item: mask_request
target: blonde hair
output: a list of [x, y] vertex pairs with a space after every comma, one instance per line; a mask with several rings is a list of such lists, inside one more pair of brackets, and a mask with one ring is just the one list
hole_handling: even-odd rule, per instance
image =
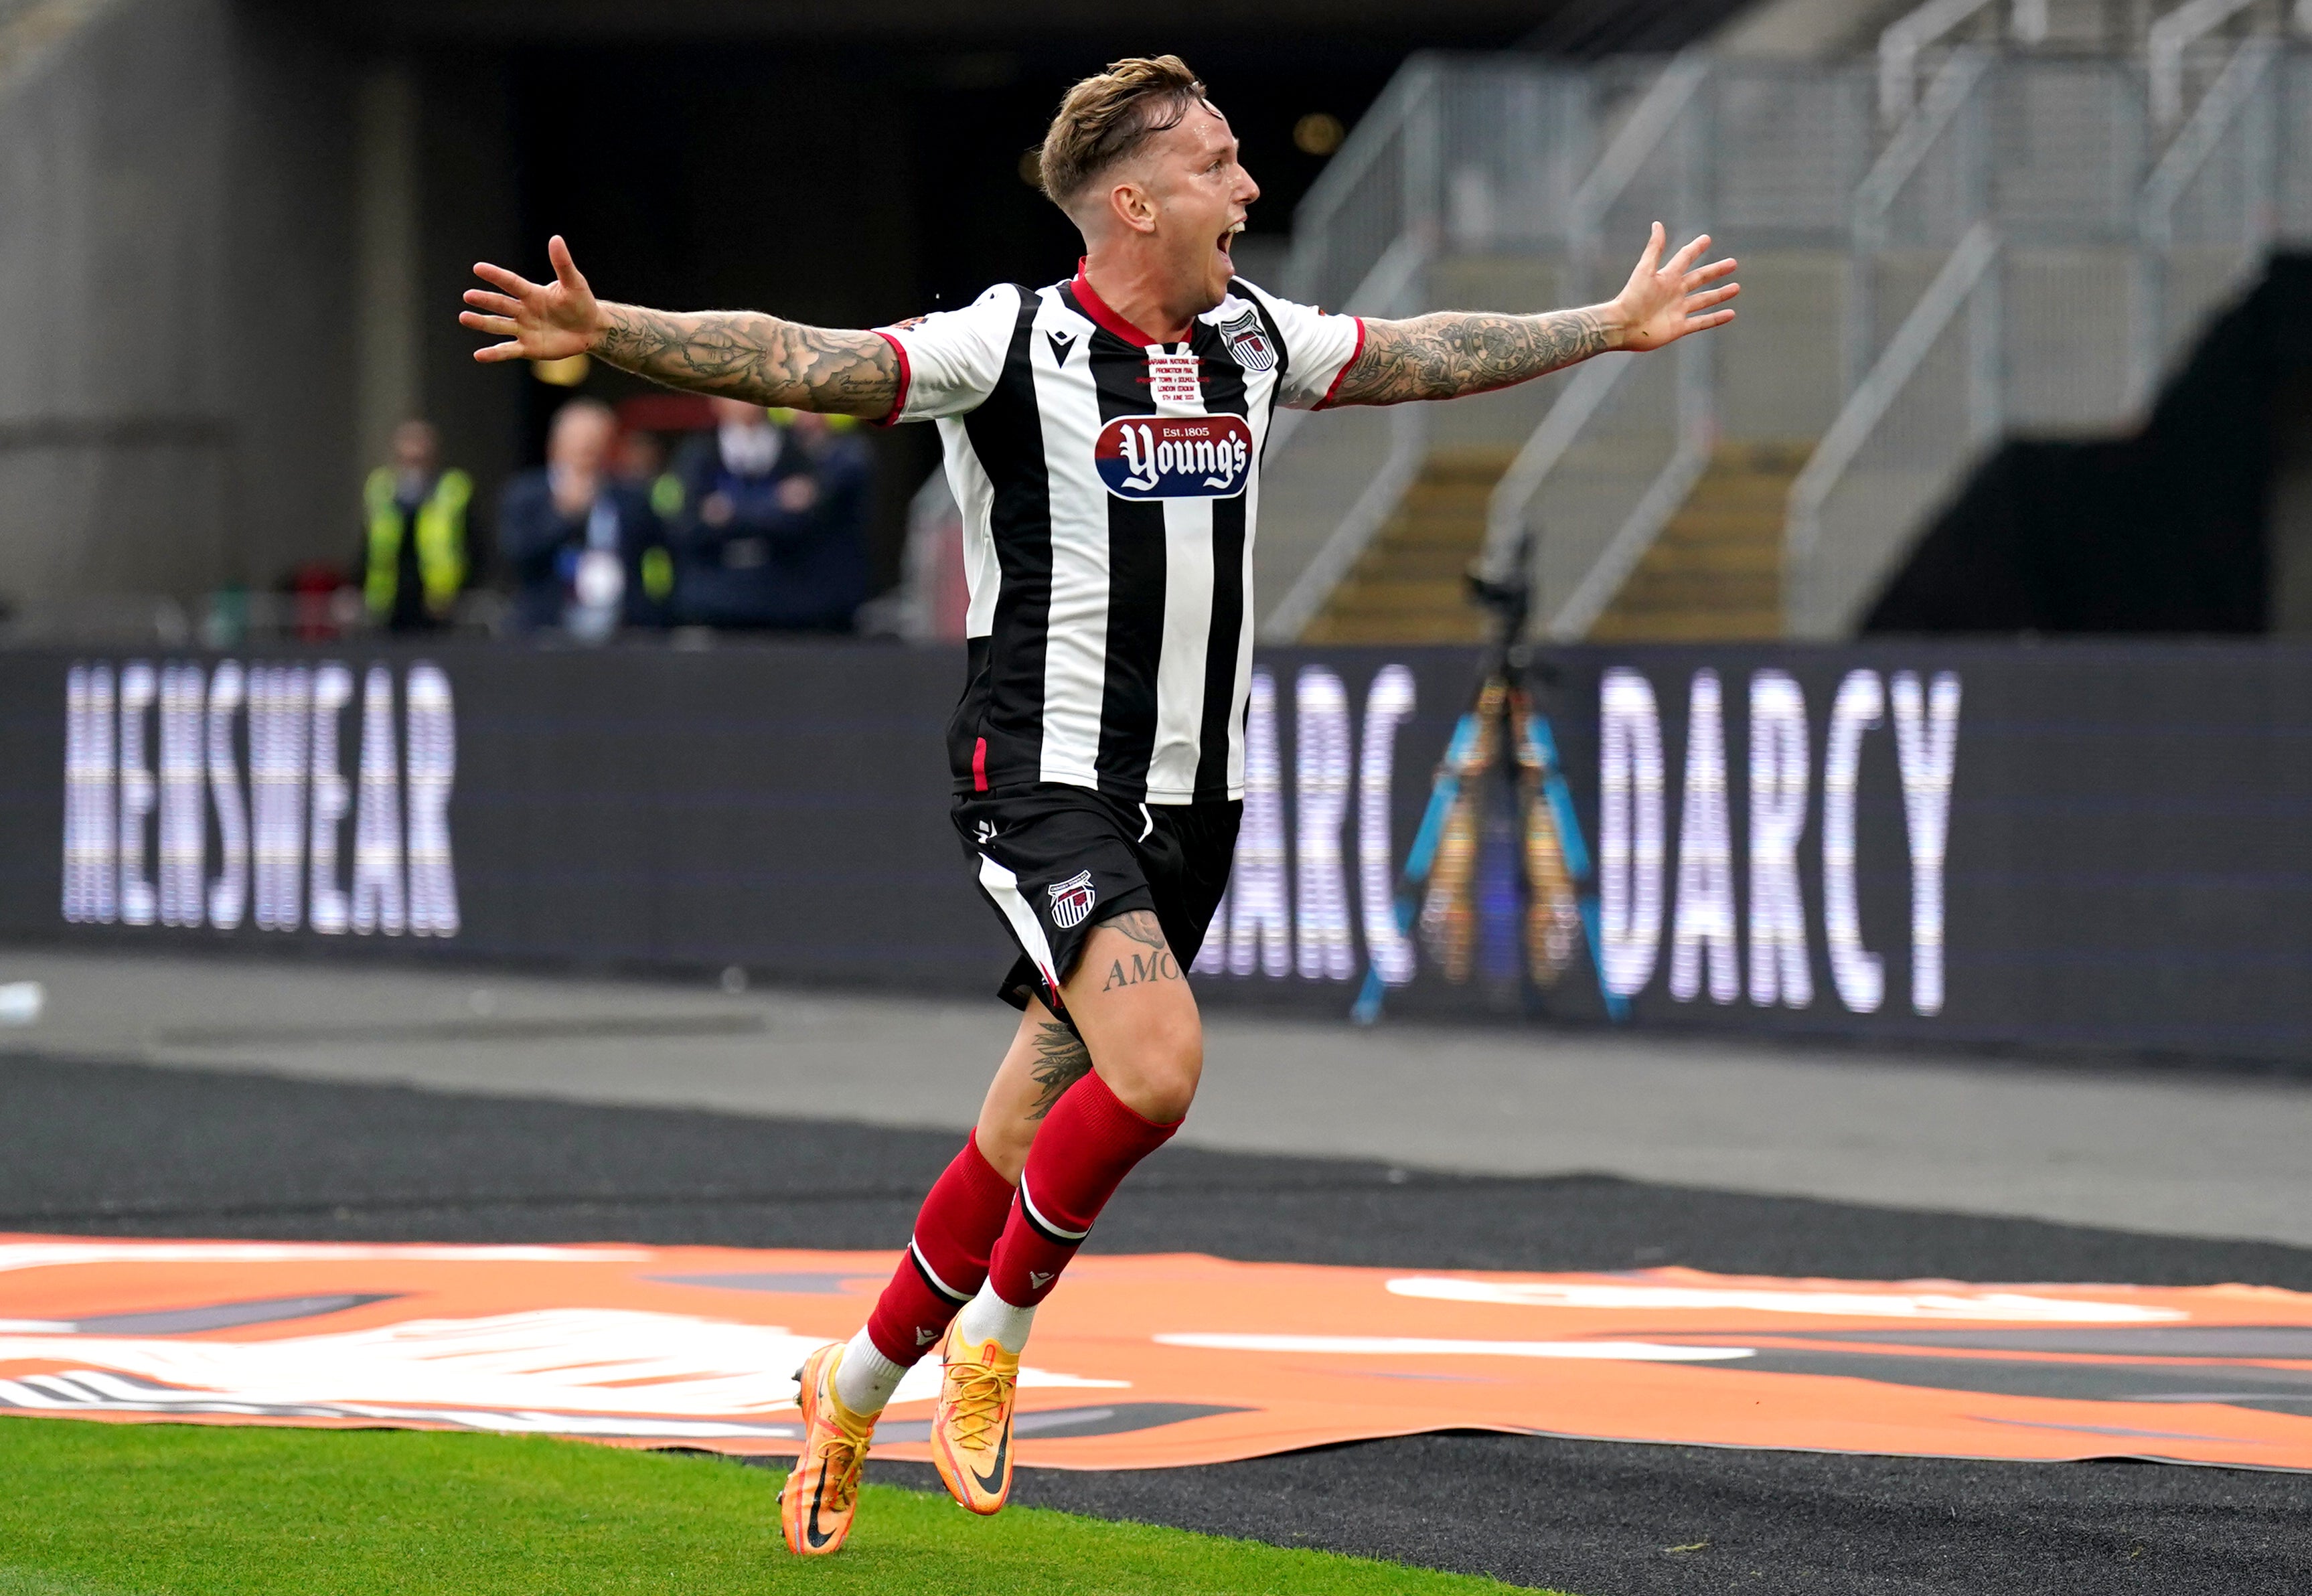
[[1169, 54], [1152, 57], [1129, 57], [1111, 63], [1104, 73], [1079, 81], [1064, 97], [1038, 152], [1038, 175], [1044, 194], [1065, 210], [1102, 171], [1134, 154], [1152, 137], [1178, 126], [1206, 96], [1206, 87], [1179, 57]]

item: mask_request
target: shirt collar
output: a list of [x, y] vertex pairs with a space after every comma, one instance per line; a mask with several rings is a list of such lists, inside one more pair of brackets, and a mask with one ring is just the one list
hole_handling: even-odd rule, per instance
[[1080, 257], [1078, 272], [1070, 285], [1072, 293], [1085, 314], [1099, 327], [1136, 348], [1161, 346], [1161, 341], [1147, 336], [1108, 306], [1090, 285], [1085, 270], [1086, 259]]

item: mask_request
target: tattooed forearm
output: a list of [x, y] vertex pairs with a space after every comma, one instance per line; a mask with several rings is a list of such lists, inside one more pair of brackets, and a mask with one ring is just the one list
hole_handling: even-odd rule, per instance
[[600, 306], [604, 324], [594, 352], [609, 364], [675, 388], [774, 406], [880, 419], [889, 414], [898, 395], [899, 370], [892, 346], [872, 332], [817, 328], [755, 312], [671, 313], [608, 302]]
[[1025, 1117], [1038, 1121], [1044, 1119], [1064, 1093], [1090, 1068], [1090, 1058], [1083, 1042], [1057, 1020], [1042, 1022], [1033, 1043], [1038, 1057], [1029, 1072], [1038, 1087], [1038, 1097]]
[[1441, 312], [1402, 321], [1368, 320], [1365, 346], [1344, 374], [1332, 403], [1376, 405], [1452, 397], [1495, 389], [1534, 379], [1606, 351], [1612, 344], [1604, 306], [1527, 316], [1487, 313]]

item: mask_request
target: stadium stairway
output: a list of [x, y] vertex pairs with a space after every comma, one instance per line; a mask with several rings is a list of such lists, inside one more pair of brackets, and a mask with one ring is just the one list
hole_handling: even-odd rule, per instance
[[1384, 526], [1302, 635], [1303, 641], [1334, 643], [1475, 643], [1484, 636], [1484, 616], [1466, 597], [1463, 578], [1483, 546], [1488, 497], [1514, 457], [1514, 449], [1489, 446], [1434, 449], [1396, 513]]
[[[1743, 641], [1777, 638], [1782, 632], [1782, 551], [1788, 488], [1812, 448], [1808, 441], [1722, 444], [1691, 495], [1641, 560], [1589, 633], [1591, 641], [1605, 642]], [[1484, 618], [1465, 595], [1463, 578], [1483, 547], [1487, 499], [1513, 455], [1499, 448], [1458, 447], [1435, 449], [1395, 516], [1384, 526], [1303, 635], [1306, 641], [1331, 643], [1470, 643], [1482, 640]]]
[[1721, 444], [1685, 505], [1673, 516], [1590, 631], [1590, 641], [1612, 643], [1760, 641], [1780, 638], [1782, 631], [1782, 580], [1785, 514], [1790, 486], [1812, 449], [1811, 442]]

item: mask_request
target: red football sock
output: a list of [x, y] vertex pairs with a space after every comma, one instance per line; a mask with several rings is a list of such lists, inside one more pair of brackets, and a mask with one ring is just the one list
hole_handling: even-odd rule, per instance
[[1035, 1138], [1014, 1207], [994, 1254], [988, 1278], [997, 1297], [1018, 1308], [1040, 1304], [1129, 1170], [1174, 1135], [1178, 1124], [1155, 1124], [1123, 1103], [1095, 1072], [1086, 1072], [1055, 1104]]
[[987, 1275], [990, 1254], [1003, 1229], [1012, 1204], [1013, 1188], [980, 1153], [974, 1134], [935, 1183], [920, 1208], [910, 1247], [872, 1312], [866, 1329], [877, 1349], [897, 1365], [910, 1366], [931, 1350], [959, 1308], [978, 1292]]

